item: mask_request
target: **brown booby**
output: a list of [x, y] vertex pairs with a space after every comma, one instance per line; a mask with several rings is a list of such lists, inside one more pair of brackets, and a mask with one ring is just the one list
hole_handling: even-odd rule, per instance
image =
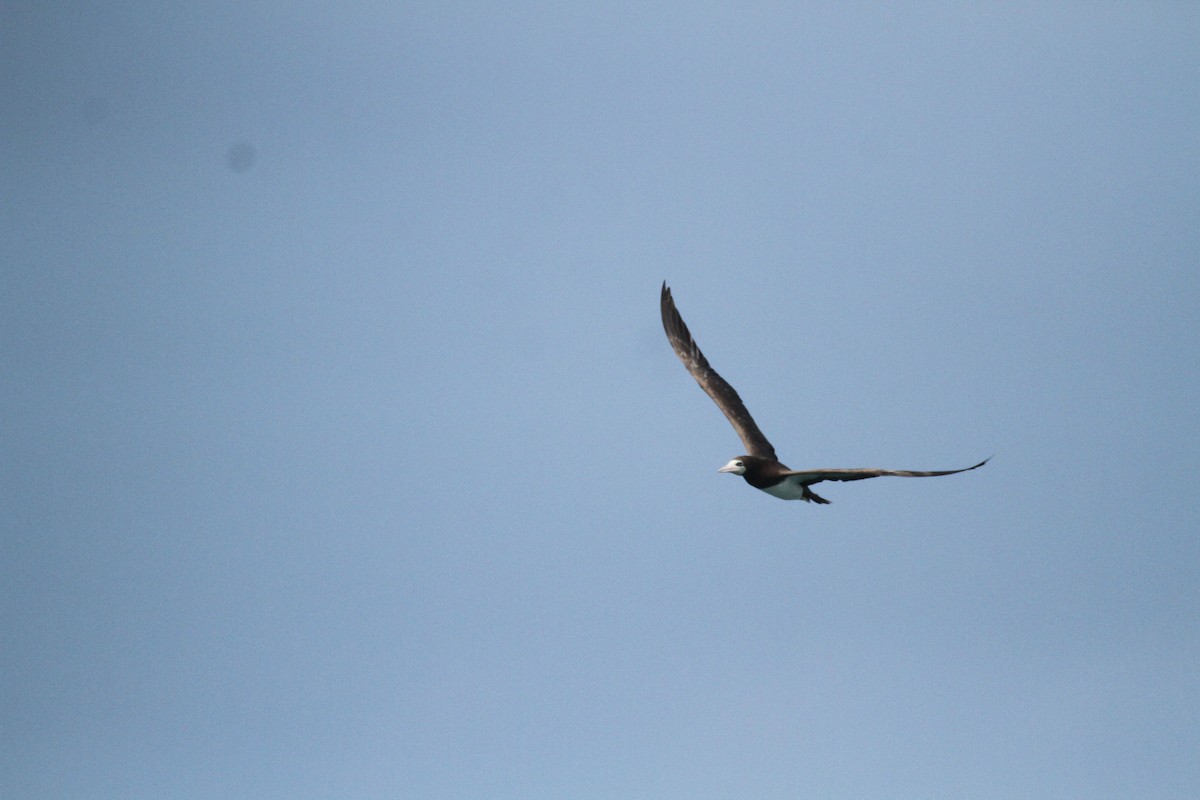
[[821, 504], [830, 502], [811, 491], [810, 486], [821, 481], [852, 481], [884, 476], [925, 477], [948, 475], [972, 470], [984, 465], [990, 459], [986, 459], [973, 466], [956, 470], [928, 471], [891, 470], [871, 468], [792, 470], [777, 460], [774, 448], [761, 432], [734, 388], [713, 370], [697, 345], [675, 306], [670, 290], [664, 280], [660, 301], [663, 326], [672, 347], [689, 372], [729, 420], [748, 452], [729, 461], [718, 472], [740, 475], [752, 486], [776, 497], [788, 500], [800, 499]]

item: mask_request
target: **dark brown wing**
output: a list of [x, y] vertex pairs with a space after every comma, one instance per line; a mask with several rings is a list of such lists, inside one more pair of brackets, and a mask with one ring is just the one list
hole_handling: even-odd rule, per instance
[[940, 471], [923, 471], [889, 470], [870, 468], [847, 469], [809, 470], [789, 470], [781, 474], [793, 476], [800, 476], [802, 484], [808, 485], [823, 481], [852, 481], [885, 476], [914, 477], [925, 477], [949, 475], [976, 469], [987, 463], [990, 457], [973, 466], [956, 470]]
[[667, 336], [676, 354], [701, 387], [712, 399], [728, 419], [745, 446], [747, 455], [776, 460], [774, 448], [759, 429], [737, 393], [718, 373], [713, 370], [695, 342], [675, 306], [670, 290], [664, 281], [660, 301], [663, 326]]

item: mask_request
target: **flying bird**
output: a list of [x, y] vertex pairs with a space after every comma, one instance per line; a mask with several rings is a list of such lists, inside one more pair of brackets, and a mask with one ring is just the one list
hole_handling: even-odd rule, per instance
[[853, 481], [884, 476], [925, 477], [949, 475], [976, 469], [988, 462], [987, 458], [973, 466], [957, 470], [928, 471], [890, 470], [871, 468], [791, 470], [777, 459], [774, 448], [760, 430], [734, 388], [712, 368], [694, 340], [675, 306], [671, 292], [664, 280], [660, 299], [661, 313], [664, 329], [674, 351], [692, 376], [726, 416], [745, 446], [747, 454], [735, 457], [717, 471], [739, 475], [752, 486], [778, 498], [826, 504], [831, 502], [814, 493], [809, 487], [823, 481]]

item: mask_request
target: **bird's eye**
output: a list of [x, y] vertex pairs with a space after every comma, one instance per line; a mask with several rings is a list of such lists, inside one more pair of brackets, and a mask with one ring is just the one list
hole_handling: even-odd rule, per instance
[[744, 465], [742, 461], [739, 461], [735, 463], [737, 467], [744, 467]]

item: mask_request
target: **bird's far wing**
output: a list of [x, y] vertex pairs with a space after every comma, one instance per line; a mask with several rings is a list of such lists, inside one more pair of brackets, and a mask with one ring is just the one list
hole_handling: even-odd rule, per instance
[[701, 387], [723, 412], [744, 444], [747, 455], [776, 460], [774, 448], [759, 429], [737, 393], [710, 365], [698, 347], [676, 308], [670, 290], [664, 281], [660, 301], [662, 321], [667, 336], [676, 354]]
[[925, 477], [949, 475], [976, 469], [987, 463], [990, 457], [975, 465], [961, 469], [942, 471], [922, 471], [890, 470], [871, 468], [843, 469], [808, 470], [790, 470], [783, 474], [793, 476], [799, 476], [803, 484], [807, 485], [823, 481], [852, 481], [885, 476], [912, 477]]

